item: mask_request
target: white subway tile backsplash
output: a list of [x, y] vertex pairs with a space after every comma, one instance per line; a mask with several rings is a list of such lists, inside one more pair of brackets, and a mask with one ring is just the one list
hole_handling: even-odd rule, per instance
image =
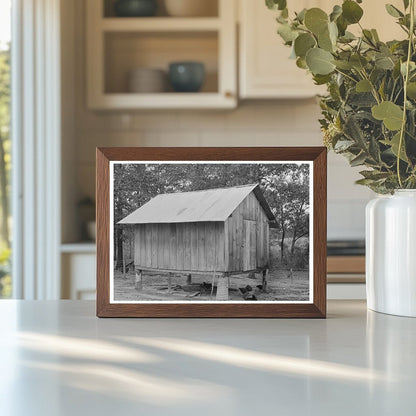
[[328, 239], [364, 239], [365, 235], [365, 207], [368, 202], [368, 199], [353, 199], [347, 198], [343, 200], [328, 200], [328, 226], [327, 230]]
[[180, 126], [180, 116], [179, 112], [175, 111], [168, 111], [161, 110], [157, 111], [144, 111], [136, 113], [133, 117], [132, 126], [132, 130], [143, 130], [145, 131], [149, 129], [159, 128], [162, 129], [172, 129], [177, 130]]
[[222, 111], [194, 111], [190, 112], [182, 111], [178, 113], [179, 129], [188, 131], [189, 130], [199, 131], [209, 129], [224, 130], [226, 127], [226, 112]]
[[149, 130], [144, 132], [143, 136], [142, 145], [152, 147], [152, 146], [169, 147], [185, 147], [200, 146], [199, 132], [195, 131], [164, 130]]
[[[81, 115], [76, 124], [77, 140], [76, 164], [78, 165], [77, 186], [79, 195], [95, 195], [95, 147], [100, 146], [271, 146], [322, 146], [322, 136], [317, 120], [320, 116], [319, 108], [314, 100], [301, 101], [291, 100], [288, 101], [267, 101], [243, 102], [237, 109], [230, 111], [146, 111], [115, 114], [111, 113], [95, 113], [84, 110], [77, 110]], [[328, 156], [328, 235], [332, 238], [359, 238], [364, 236], [364, 208], [366, 203], [373, 195], [368, 189], [354, 184], [360, 169], [352, 169], [343, 157], [330, 152]]]

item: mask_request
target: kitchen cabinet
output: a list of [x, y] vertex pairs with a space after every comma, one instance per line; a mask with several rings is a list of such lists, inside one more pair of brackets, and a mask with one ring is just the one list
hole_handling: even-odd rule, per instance
[[[237, 103], [236, 5], [234, 1], [226, 0], [206, 0], [217, 3], [217, 16], [197, 17], [171, 17], [164, 14], [153, 17], [115, 17], [106, 0], [88, 0], [86, 4], [87, 18], [86, 22], [87, 36], [87, 102], [90, 109], [110, 109], [209, 108], [213, 109], [234, 108]], [[206, 72], [206, 79], [201, 91], [193, 93], [177, 93], [167, 87], [166, 92], [154, 93], [129, 93], [127, 79], [130, 71], [141, 68], [159, 69], [167, 71], [169, 63], [176, 61], [198, 61], [204, 64]]]
[[83, 300], [95, 300], [96, 284], [96, 266], [95, 243], [77, 243], [75, 244], [63, 244], [61, 247], [61, 264], [62, 268], [61, 295], [62, 299]]
[[[266, 8], [263, 1], [239, 0], [239, 94], [241, 99], [277, 99], [308, 98], [325, 92], [325, 88], [314, 85], [310, 74], [296, 66], [295, 61], [289, 58], [291, 51], [283, 42], [277, 34], [276, 11], [271, 11]], [[383, 3], [378, 0], [367, 0], [361, 4], [364, 10], [364, 15], [362, 21], [362, 26], [377, 29], [381, 39], [403, 38], [403, 33], [392, 17], [387, 14]], [[341, 1], [336, 2], [332, 0], [300, 0], [296, 2], [289, 3], [289, 9], [299, 11], [304, 8], [319, 7], [327, 12], [331, 11], [334, 4], [341, 4]], [[401, 9], [403, 9], [402, 0], [395, 0], [391, 2]], [[358, 32], [360, 28], [356, 25], [349, 28], [352, 32]]]
[[[294, 60], [290, 59], [291, 49], [284, 45], [277, 33], [277, 24], [275, 20], [276, 12], [267, 9], [263, 1], [239, 0], [239, 91], [241, 99], [279, 99], [306, 98], [316, 96], [323, 89], [313, 84], [312, 77], [303, 70], [297, 67]], [[328, 1], [310, 0], [301, 0], [296, 2], [296, 10], [301, 10], [302, 8], [319, 7], [323, 8]]]

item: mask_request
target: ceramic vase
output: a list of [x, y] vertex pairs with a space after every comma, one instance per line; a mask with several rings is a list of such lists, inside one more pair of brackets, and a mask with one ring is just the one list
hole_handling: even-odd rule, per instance
[[398, 190], [392, 195], [379, 197], [369, 202], [366, 209], [366, 278], [367, 304], [369, 309], [388, 314], [412, 317], [416, 317], [416, 190]]

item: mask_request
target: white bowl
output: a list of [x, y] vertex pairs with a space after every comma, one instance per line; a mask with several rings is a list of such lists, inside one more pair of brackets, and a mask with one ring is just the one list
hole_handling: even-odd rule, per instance
[[168, 15], [175, 17], [190, 17], [205, 16], [209, 17], [218, 15], [218, 0], [165, 0], [165, 7]]
[[161, 93], [167, 91], [167, 76], [166, 72], [160, 69], [144, 68], [138, 68], [129, 72], [128, 83], [128, 91], [132, 93]]

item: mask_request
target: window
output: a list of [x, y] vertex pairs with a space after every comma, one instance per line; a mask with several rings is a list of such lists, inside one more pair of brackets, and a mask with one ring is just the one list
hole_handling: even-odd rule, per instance
[[11, 0], [0, 0], [0, 298], [7, 298], [11, 297], [12, 287], [10, 264], [11, 245], [10, 232], [11, 219], [10, 214], [10, 177], [11, 161], [10, 114], [10, 56], [11, 34]]

